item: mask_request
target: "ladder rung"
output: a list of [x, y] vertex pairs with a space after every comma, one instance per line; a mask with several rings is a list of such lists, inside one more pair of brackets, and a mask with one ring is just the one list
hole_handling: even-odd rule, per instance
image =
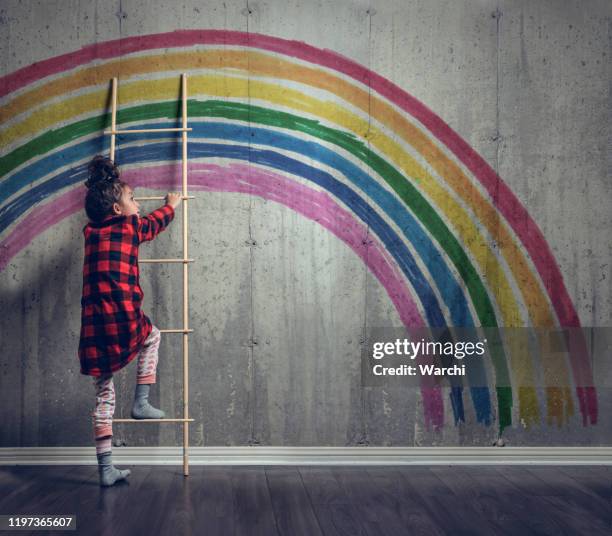
[[191, 329], [160, 329], [159, 331], [162, 333], [191, 333], [195, 330]]
[[152, 419], [113, 419], [113, 423], [121, 422], [125, 423], [129, 423], [152, 422], [162, 423], [169, 422], [167, 423], [174, 422], [192, 422], [195, 420], [190, 418], [186, 419], [182, 418], [174, 418]]
[[168, 259], [139, 259], [140, 264], [141, 263], [188, 263], [195, 262], [195, 260], [193, 259], [182, 259], [178, 258], [176, 259], [170, 258]]
[[[145, 200], [164, 200], [166, 196], [146, 196], [144, 197], [135, 197], [134, 199], [138, 201]], [[195, 196], [181, 196], [181, 199], [195, 199]]]
[[179, 128], [144, 129], [124, 130], [116, 130], [104, 131], [104, 134], [109, 135], [123, 134], [142, 133], [167, 132], [179, 132], [190, 131], [194, 130], [190, 127], [186, 128], [179, 127]]

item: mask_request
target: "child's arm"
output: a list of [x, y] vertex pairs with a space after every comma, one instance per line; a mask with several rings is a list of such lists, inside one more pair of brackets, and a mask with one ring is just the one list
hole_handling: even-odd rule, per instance
[[181, 199], [181, 194], [169, 193], [166, 197], [166, 204], [148, 215], [137, 220], [137, 231], [139, 242], [151, 241], [161, 232], [162, 232], [173, 219], [175, 214], [175, 209]]

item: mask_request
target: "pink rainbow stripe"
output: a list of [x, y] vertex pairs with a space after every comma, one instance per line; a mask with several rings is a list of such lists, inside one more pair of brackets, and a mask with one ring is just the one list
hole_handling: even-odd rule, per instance
[[[405, 327], [424, 327], [425, 323], [396, 264], [376, 237], [367, 234], [367, 228], [358, 221], [353, 214], [340, 206], [325, 191], [318, 191], [290, 180], [282, 175], [258, 168], [241, 164], [231, 164], [227, 166], [194, 163], [189, 165], [189, 181], [191, 189], [215, 192], [235, 192], [251, 194], [280, 203], [325, 227], [349, 246], [363, 261], [382, 284], [396, 308]], [[83, 209], [84, 189], [74, 188], [50, 202], [34, 207], [27, 216], [0, 244], [0, 272], [4, 269], [11, 259], [43, 231]], [[134, 170], [125, 169], [121, 176], [134, 187], [146, 187], [156, 189], [180, 188], [181, 181], [177, 165], [164, 165]], [[440, 388], [425, 376], [421, 389], [426, 427], [438, 428], [444, 425], [444, 406]], [[369, 246], [364, 245], [367, 239]]]

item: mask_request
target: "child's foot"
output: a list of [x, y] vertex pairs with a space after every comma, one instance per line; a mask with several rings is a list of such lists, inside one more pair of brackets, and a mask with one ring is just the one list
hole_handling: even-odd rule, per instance
[[137, 419], [159, 419], [164, 418], [165, 414], [162, 410], [157, 409], [152, 406], [147, 402], [143, 403], [136, 403], [135, 401], [131, 412], [132, 418]]
[[130, 475], [131, 471], [128, 469], [121, 470], [114, 467], [111, 460], [111, 451], [96, 455], [98, 456], [98, 464], [100, 485], [105, 487], [114, 485], [117, 481], [125, 479]]
[[165, 414], [162, 410], [155, 408], [149, 404], [148, 399], [150, 384], [137, 384], [134, 402], [131, 413], [133, 419], [159, 419], [164, 418]]

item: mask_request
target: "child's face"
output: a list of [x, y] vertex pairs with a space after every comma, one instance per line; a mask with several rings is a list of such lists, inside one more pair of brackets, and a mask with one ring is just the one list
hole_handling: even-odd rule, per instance
[[114, 203], [113, 207], [115, 214], [120, 215], [130, 216], [135, 214], [139, 216], [140, 204], [134, 200], [134, 195], [131, 186], [125, 185], [122, 190], [122, 195], [120, 203]]

